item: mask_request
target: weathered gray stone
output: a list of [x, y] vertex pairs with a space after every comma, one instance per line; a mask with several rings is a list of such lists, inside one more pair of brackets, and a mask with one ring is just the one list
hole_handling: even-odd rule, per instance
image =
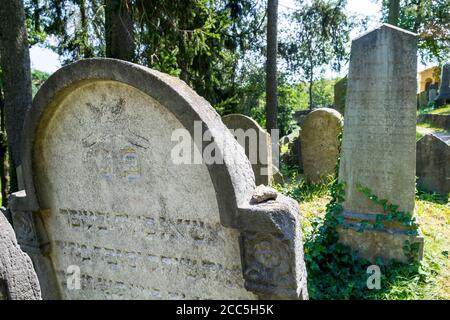
[[437, 90], [433, 88], [430, 88], [428, 91], [428, 104], [434, 103], [434, 102], [437, 97]]
[[301, 141], [301, 153], [304, 173], [307, 180], [314, 183], [323, 182], [330, 176], [335, 175], [336, 166], [339, 155], [339, 136], [342, 130], [343, 120], [341, 114], [336, 110], [328, 108], [320, 108], [312, 111], [306, 118], [303, 123], [300, 137]]
[[424, 190], [430, 192], [435, 192], [444, 196], [448, 196], [450, 192], [450, 145], [445, 142], [438, 137], [432, 134], [428, 134], [423, 137], [417, 142], [416, 157], [416, 174], [418, 178], [417, 185]]
[[301, 150], [301, 141], [300, 143], [301, 127], [296, 132], [286, 136], [283, 142], [285, 144], [287, 144], [287, 152], [283, 153], [281, 159], [282, 163], [293, 166], [298, 166], [301, 170], [303, 167], [302, 163]]
[[[416, 35], [393, 26], [385, 24], [352, 42], [345, 116], [345, 122], [341, 155], [339, 180], [346, 183], [344, 209], [345, 224], [349, 229], [340, 229], [340, 241], [351, 246], [358, 251], [361, 256], [373, 260], [377, 257], [405, 261], [406, 257], [402, 249], [404, 241], [420, 242], [419, 259], [423, 249], [423, 239], [420, 235], [420, 230], [412, 237], [399, 223], [381, 230], [372, 228], [376, 215], [384, 213], [382, 206], [374, 203], [358, 190], [358, 185], [369, 188], [379, 199], [384, 199], [399, 206], [399, 210], [414, 213], [415, 185], [415, 156], [417, 41]], [[372, 222], [364, 232], [354, 232], [361, 227], [363, 221]]]
[[259, 203], [264, 202], [270, 200], [276, 200], [276, 199], [278, 195], [276, 190], [268, 186], [262, 185], [258, 185], [260, 186], [257, 186], [252, 196], [251, 201], [253, 203]]
[[443, 65], [440, 78], [441, 80], [438, 97], [436, 99], [436, 103], [439, 107], [440, 106], [446, 103], [450, 102], [450, 64], [447, 64]]
[[2, 212], [0, 212], [0, 300], [37, 300], [41, 299], [41, 293], [39, 283], [30, 258], [27, 254], [22, 251], [17, 242], [15, 234], [13, 229]]
[[[24, 127], [22, 153], [23, 191], [13, 194], [10, 200], [14, 223], [28, 252], [32, 252], [45, 298], [82, 299], [189, 299], [202, 298], [215, 299], [271, 297], [276, 298], [307, 298], [306, 271], [304, 263], [298, 203], [280, 195], [277, 200], [254, 204], [250, 203], [255, 187], [253, 171], [243, 149], [235, 140], [212, 107], [179, 79], [127, 62], [111, 59], [88, 59], [66, 66], [55, 73], [45, 82], [35, 97]], [[200, 156], [201, 163], [174, 163], [172, 151], [179, 142], [172, 138], [173, 133], [185, 130], [195, 141], [198, 129], [210, 138], [190, 145]], [[260, 263], [261, 249], [268, 241], [270, 246], [282, 246], [287, 253], [275, 264]], [[211, 140], [215, 143], [217, 155], [221, 156], [222, 162], [207, 163], [204, 156], [211, 145]], [[80, 289], [73, 288], [78, 266], [80, 274]]]
[[424, 91], [418, 94], [417, 95], [417, 104], [418, 108], [422, 108], [427, 106], [428, 104], [427, 93], [428, 92]]
[[233, 131], [235, 137], [241, 146], [245, 149], [245, 153], [251, 162], [253, 171], [255, 175], [255, 181], [256, 185], [262, 184], [267, 185], [271, 185], [273, 176], [271, 139], [270, 134], [265, 131], [255, 120], [247, 116], [239, 114], [232, 114], [222, 117], [222, 120], [227, 127], [228, 128]]
[[347, 88], [347, 76], [346, 76], [334, 84], [334, 107], [340, 114], [344, 114], [345, 108], [345, 103]]

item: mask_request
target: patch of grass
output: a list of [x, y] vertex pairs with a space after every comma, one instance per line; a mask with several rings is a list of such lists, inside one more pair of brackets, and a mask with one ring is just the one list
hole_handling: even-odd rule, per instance
[[419, 115], [431, 113], [432, 110], [434, 110], [434, 106], [430, 105], [428, 106], [427, 106], [423, 108], [417, 110], [416, 115], [419, 116]]
[[331, 177], [325, 179], [326, 183], [311, 183], [305, 180], [304, 176], [300, 174], [301, 170], [297, 166], [290, 167], [282, 165], [281, 171], [286, 182], [283, 186], [279, 184], [274, 186], [278, 191], [300, 202], [306, 201], [310, 201], [316, 198], [325, 196], [329, 194], [329, 187], [335, 178]]
[[450, 115], [450, 105], [446, 105], [442, 107], [437, 109], [434, 109], [429, 113], [434, 114], [439, 114], [446, 115]]
[[416, 141], [420, 140], [424, 135], [422, 132], [416, 130]]
[[325, 184], [321, 187], [308, 185], [300, 180], [292, 179], [283, 186], [279, 186], [279, 190], [299, 201], [302, 218], [302, 226], [304, 239], [305, 261], [308, 272], [308, 288], [311, 299], [384, 299], [393, 300], [416, 299], [450, 299], [450, 265], [448, 256], [450, 239], [450, 232], [448, 227], [450, 223], [450, 203], [440, 196], [419, 191], [416, 198], [416, 213], [425, 237], [424, 259], [420, 263], [408, 264], [393, 263], [386, 265], [381, 261], [375, 261], [381, 271], [381, 289], [368, 290], [366, 282], [369, 276], [366, 269], [371, 263], [364, 259], [360, 259], [348, 248], [330, 240], [330, 234], [326, 221], [329, 217], [330, 203], [330, 184]]
[[436, 132], [440, 132], [445, 131], [445, 129], [437, 127], [435, 127], [428, 123], [418, 123], [416, 127], [418, 130], [425, 129], [431, 130]]

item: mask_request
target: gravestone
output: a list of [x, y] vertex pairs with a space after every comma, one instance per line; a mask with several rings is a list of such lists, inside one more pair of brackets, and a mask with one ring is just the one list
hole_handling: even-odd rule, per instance
[[300, 131], [298, 136], [294, 138], [287, 145], [287, 150], [282, 156], [282, 162], [290, 166], [296, 166], [301, 170], [303, 169], [303, 165], [301, 151], [301, 141], [300, 137], [301, 135], [301, 131]]
[[12, 216], [20, 244], [32, 257], [40, 280], [44, 299], [204, 299], [307, 298], [306, 279], [298, 204], [292, 199], [279, 195], [273, 200], [256, 203], [250, 201], [255, 189], [254, 174], [244, 152], [211, 106], [179, 79], [135, 64], [113, 59], [86, 59], [66, 66], [54, 73], [43, 85], [33, 100], [33, 106], [27, 114], [22, 136], [21, 175], [24, 189], [11, 196]]
[[424, 135], [417, 143], [416, 154], [416, 174], [418, 178], [417, 185], [422, 189], [429, 192], [435, 192], [444, 196], [447, 197], [450, 192], [450, 145], [438, 137], [432, 134]]
[[441, 77], [441, 81], [439, 89], [439, 94], [437, 98], [436, 97], [437, 106], [441, 106], [446, 103], [450, 103], [450, 64], [446, 64], [442, 66]]
[[347, 87], [347, 76], [335, 83], [334, 88], [334, 107], [340, 114], [344, 114], [345, 107], [345, 103]]
[[422, 93], [417, 94], [417, 106], [418, 108], [427, 107], [428, 104], [427, 91], [420, 92]]
[[434, 102], [437, 97], [437, 90], [434, 88], [430, 88], [428, 91], [428, 104], [433, 103], [434, 103]]
[[272, 166], [271, 137], [255, 120], [247, 116], [239, 114], [231, 114], [222, 117], [222, 120], [229, 130], [230, 129], [241, 146], [245, 149], [245, 153], [251, 162], [253, 171], [255, 175], [255, 179], [256, 185], [271, 185], [274, 172]]
[[385, 260], [395, 259], [401, 261], [408, 260], [402, 248], [407, 240], [411, 243], [418, 243], [419, 248], [418, 257], [422, 256], [423, 240], [419, 231], [405, 229], [398, 221], [381, 228], [375, 224], [378, 215], [385, 214], [382, 206], [375, 203], [360, 191], [360, 187], [369, 188], [372, 194], [393, 204], [399, 206], [398, 210], [414, 214], [415, 186], [416, 79], [417, 61], [417, 38], [415, 34], [384, 23], [378, 28], [360, 37], [352, 42], [348, 81], [348, 87], [345, 114], [345, 122], [342, 145], [339, 177], [340, 181], [345, 183], [345, 200], [343, 204], [343, 228], [339, 228], [341, 242], [354, 248], [360, 255], [372, 261], [379, 257]]
[[339, 156], [339, 136], [342, 130], [343, 120], [341, 114], [336, 110], [329, 108], [322, 108], [314, 110], [307, 115], [303, 124], [300, 137], [301, 141], [301, 154], [304, 173], [307, 180], [314, 183], [325, 182], [329, 176], [335, 175], [337, 160]]
[[41, 299], [41, 293], [38, 280], [30, 258], [27, 254], [23, 252], [19, 246], [13, 229], [3, 213], [4, 212], [0, 212], [0, 300], [37, 300]]

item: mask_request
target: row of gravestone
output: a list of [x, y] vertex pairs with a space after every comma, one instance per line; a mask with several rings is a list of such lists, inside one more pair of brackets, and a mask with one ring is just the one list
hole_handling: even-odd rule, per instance
[[[51, 76], [40, 89], [27, 116], [22, 137], [21, 163], [17, 169], [21, 190], [11, 196], [9, 203], [18, 244], [32, 259], [44, 298], [81, 299], [224, 299], [283, 298], [306, 299], [308, 295], [298, 203], [272, 190], [255, 186], [255, 176], [245, 152], [210, 105], [179, 79], [131, 63], [110, 59], [87, 59], [64, 67]], [[399, 205], [401, 210], [412, 212], [414, 207], [415, 153], [415, 81], [417, 40], [415, 35], [392, 26], [384, 25], [352, 42], [352, 46], [339, 177], [345, 183], [344, 227], [339, 229], [340, 241], [353, 247], [362, 257], [405, 260], [402, 250], [405, 239], [424, 247], [420, 231], [414, 234], [397, 225], [387, 230], [368, 229], [358, 233], [362, 222], [375, 220], [383, 211], [357, 191], [357, 182], [369, 187], [377, 194]], [[316, 130], [327, 121], [319, 120], [304, 124]], [[312, 168], [323, 160], [320, 156], [311, 156]], [[323, 154], [336, 152], [324, 145]], [[334, 163], [325, 161], [324, 165], [334, 167]], [[14, 283], [6, 283], [7, 292]], [[5, 279], [3, 265], [0, 274]]]
[[[282, 161], [291, 165], [295, 165], [302, 169], [307, 180], [313, 183], [329, 181], [329, 177], [333, 177], [335, 173], [335, 168], [339, 155], [339, 136], [342, 130], [342, 117], [336, 110], [324, 108], [314, 110], [305, 116], [300, 130], [290, 142], [288, 138], [284, 142], [288, 144], [288, 150], [284, 155]], [[417, 186], [423, 190], [446, 197], [450, 192], [450, 138], [443, 133], [439, 132], [434, 134], [428, 134], [417, 141], [416, 150], [416, 166]]]

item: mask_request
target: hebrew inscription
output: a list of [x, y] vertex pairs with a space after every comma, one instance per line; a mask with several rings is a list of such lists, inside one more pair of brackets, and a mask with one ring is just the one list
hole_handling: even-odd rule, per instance
[[[175, 164], [171, 161], [171, 149], [176, 142], [171, 141], [172, 131], [183, 127], [176, 117], [157, 101], [130, 86], [112, 81], [96, 81], [80, 87], [67, 95], [54, 114], [47, 115], [48, 119], [38, 130], [39, 137], [34, 150], [38, 196], [41, 206], [46, 209], [40, 212], [50, 243], [50, 255], [57, 277], [61, 297], [65, 299], [219, 299], [254, 299], [255, 295], [244, 288], [237, 230], [224, 228], [220, 223], [216, 194], [206, 164], [189, 165]], [[67, 271], [70, 266], [78, 266], [80, 271], [80, 289], [70, 289], [67, 284]]]

